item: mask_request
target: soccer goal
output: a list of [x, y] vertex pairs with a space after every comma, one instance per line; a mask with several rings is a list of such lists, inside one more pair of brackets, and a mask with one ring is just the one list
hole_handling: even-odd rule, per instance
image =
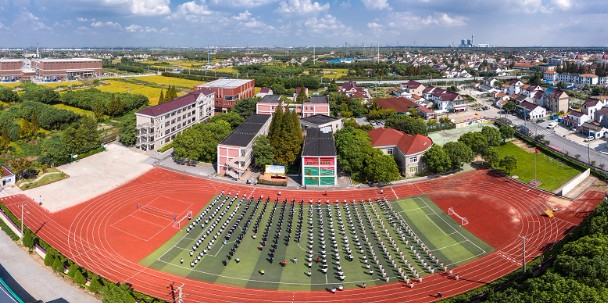
[[467, 218], [462, 216], [455, 212], [456, 211], [452, 208], [454, 207], [450, 207], [449, 209], [448, 207], [448, 215], [453, 215], [459, 219], [460, 219], [461, 223], [461, 225], [467, 225], [469, 222]]
[[173, 226], [175, 228], [181, 228], [181, 223], [185, 220], [190, 220], [192, 217], [192, 211], [190, 210], [188, 210], [185, 215], [181, 218], [178, 218], [174, 221]]

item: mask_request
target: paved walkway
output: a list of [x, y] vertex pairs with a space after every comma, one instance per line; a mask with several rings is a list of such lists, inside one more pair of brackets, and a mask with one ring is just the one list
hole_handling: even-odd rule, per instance
[[12, 277], [17, 282], [32, 296], [37, 300], [60, 302], [73, 302], [86, 303], [100, 302], [99, 300], [79, 289], [69, 284], [41, 264], [38, 263], [30, 256], [13, 242], [4, 232], [0, 231], [0, 262], [4, 268]]

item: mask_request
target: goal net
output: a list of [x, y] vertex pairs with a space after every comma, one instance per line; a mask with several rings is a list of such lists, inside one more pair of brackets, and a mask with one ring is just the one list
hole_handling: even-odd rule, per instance
[[176, 218], [176, 219], [173, 223], [173, 227], [178, 229], [181, 228], [182, 225], [181, 225], [184, 220], [190, 220], [192, 217], [192, 211], [190, 210], [188, 210], [184, 216], [180, 218]]

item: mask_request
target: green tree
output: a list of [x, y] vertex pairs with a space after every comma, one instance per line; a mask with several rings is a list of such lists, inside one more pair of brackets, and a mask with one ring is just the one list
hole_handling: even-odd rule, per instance
[[449, 157], [451, 162], [451, 169], [461, 169], [464, 163], [470, 163], [473, 159], [473, 152], [470, 147], [465, 144], [461, 142], [447, 142], [443, 147], [446, 153]]
[[378, 182], [387, 183], [396, 180], [400, 179], [399, 169], [393, 156], [384, 154], [379, 150], [375, 149], [370, 158], [366, 159], [364, 171], [367, 179], [374, 182]]
[[22, 241], [23, 245], [29, 249], [30, 250], [32, 249], [35, 243], [35, 237], [33, 233], [28, 229], [26, 227]]
[[328, 86], [327, 91], [328, 93], [337, 92], [339, 88], [334, 79], [333, 78]]
[[489, 167], [494, 168], [498, 167], [500, 155], [496, 149], [492, 147], [491, 147], [484, 149], [484, 150], [481, 155], [483, 159]]
[[386, 119], [386, 127], [390, 127], [401, 131], [407, 134], [411, 134], [413, 135], [418, 134], [427, 135], [428, 132], [426, 124], [423, 119], [411, 117], [407, 115], [401, 114], [396, 114], [391, 116]]
[[11, 89], [3, 87], [0, 87], [0, 101], [8, 103], [15, 103], [19, 101], [19, 97], [18, 94]]
[[[272, 117], [271, 123], [269, 127], [268, 137], [270, 141], [271, 147], [272, 145], [274, 151], [277, 151], [281, 144], [281, 134], [283, 122], [282, 121], [285, 114], [282, 107], [282, 103], [280, 103], [276, 108], [274, 113]], [[276, 153], [275, 156], [276, 158]]]
[[62, 256], [56, 256], [53, 262], [52, 267], [55, 271], [60, 273], [64, 273], [65, 269], [65, 265], [61, 257]]
[[440, 123], [443, 124], [451, 123], [451, 119], [447, 116], [442, 116], [439, 120]]
[[161, 104], [165, 102], [165, 98], [163, 90], [161, 88], [159, 99], [158, 104]]
[[93, 104], [92, 110], [94, 114], [96, 119], [103, 119], [103, 117], [105, 110], [104, 105], [102, 101], [98, 99], [99, 100], [95, 100]]
[[220, 113], [213, 116], [210, 120], [210, 122], [224, 121], [228, 122], [232, 129], [237, 127], [245, 121], [245, 118], [239, 114], [235, 112], [229, 112], [227, 113]]
[[103, 285], [99, 276], [95, 275], [93, 275], [90, 280], [90, 283], [88, 287], [89, 291], [93, 292], [94, 293], [98, 293], [102, 289]]
[[103, 303], [113, 303], [117, 302], [126, 303], [133, 303], [136, 301], [131, 294], [132, 291], [130, 285], [124, 283], [122, 284], [107, 284], [101, 289], [101, 293], [104, 297]]
[[513, 155], [507, 155], [499, 161], [499, 166], [502, 167], [507, 174], [510, 174], [513, 170], [517, 168], [517, 158]]
[[267, 165], [273, 164], [274, 158], [274, 152], [269, 140], [267, 136], [261, 135], [256, 138], [253, 145], [253, 150], [254, 164], [258, 167], [263, 169]]
[[300, 87], [300, 91], [296, 97], [295, 102], [301, 104], [309, 97], [306, 94], [306, 88], [304, 87]]
[[70, 277], [74, 278], [75, 272], [78, 271], [79, 267], [76, 263], [71, 263], [70, 261], [71, 264], [69, 266], [67, 275]]
[[122, 102], [114, 95], [108, 106], [107, 112], [110, 116], [114, 117], [118, 116], [124, 112], [124, 110]]
[[44, 262], [45, 266], [52, 266], [55, 260], [56, 251], [52, 248], [48, 248], [45, 255]]
[[82, 286], [83, 285], [86, 283], [86, 278], [80, 270], [76, 270], [73, 278], [75, 283]]
[[515, 110], [516, 109], [516, 105], [513, 101], [509, 101], [505, 104], [504, 104], [502, 109], [509, 113]]
[[245, 98], [238, 101], [231, 111], [235, 112], [239, 114], [244, 118], [248, 118], [251, 114], [255, 114], [256, 112], [256, 105], [259, 100], [259, 98], [255, 97], [253, 98]]
[[120, 126], [118, 137], [119, 142], [127, 146], [133, 146], [136, 142], [136, 119], [135, 115], [129, 115], [121, 121]]
[[500, 125], [499, 128], [500, 133], [504, 143], [505, 139], [506, 140], [514, 137], [515, 131], [513, 128], [507, 125]]
[[45, 139], [42, 143], [40, 161], [54, 166], [59, 165], [66, 163], [70, 161], [71, 155], [70, 151], [64, 142], [62, 138], [63, 137], [61, 133], [56, 133]]
[[499, 146], [502, 141], [502, 137], [501, 132], [497, 129], [493, 127], [489, 126], [484, 126], [481, 131], [481, 132], [487, 139], [488, 145], [491, 146]]
[[477, 154], [481, 153], [484, 149], [488, 147], [488, 140], [484, 134], [480, 132], [469, 132], [464, 134], [459, 137], [458, 141], [463, 143], [470, 147], [473, 151], [473, 152]]
[[188, 129], [184, 130], [181, 134], [177, 135], [173, 142], [174, 153], [175, 157], [196, 160], [206, 162], [208, 163], [213, 162], [217, 159], [217, 146], [223, 139], [229, 135], [232, 130], [228, 122], [222, 120], [218, 121], [205, 123], [199, 123]]
[[2, 135], [0, 138], [0, 147], [3, 149], [9, 146], [12, 140], [10, 135], [9, 132], [9, 128], [5, 125], [2, 129]]
[[440, 145], [435, 144], [428, 149], [423, 156], [422, 159], [426, 165], [429, 170], [434, 173], [439, 173], [444, 172], [450, 169], [452, 163], [450, 158], [445, 151]]

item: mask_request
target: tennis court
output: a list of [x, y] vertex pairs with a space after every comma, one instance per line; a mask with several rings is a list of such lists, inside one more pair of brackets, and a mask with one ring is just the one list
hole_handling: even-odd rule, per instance
[[[495, 250], [492, 247], [478, 238], [461, 225], [463, 221], [456, 215], [451, 217], [434, 204], [427, 196], [417, 196], [398, 200], [395, 207], [401, 209], [400, 213], [403, 218], [415, 231], [418, 236], [439, 256], [449, 260], [448, 265], [459, 265], [480, 257]], [[465, 218], [468, 220], [473, 218]]]

